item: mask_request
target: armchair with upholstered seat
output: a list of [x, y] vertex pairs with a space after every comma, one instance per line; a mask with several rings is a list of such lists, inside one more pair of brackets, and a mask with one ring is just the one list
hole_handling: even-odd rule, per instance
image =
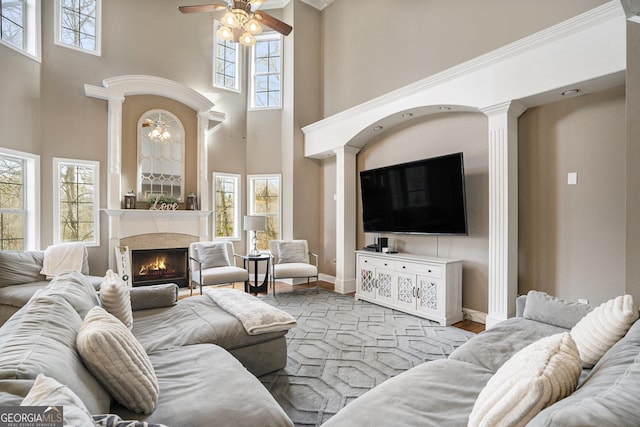
[[232, 242], [195, 242], [190, 244], [189, 249], [190, 284], [191, 296], [193, 293], [193, 284], [199, 285], [201, 295], [203, 286], [230, 284], [235, 285], [236, 282], [245, 282], [249, 280], [249, 274], [247, 270], [236, 266], [236, 257]]
[[[270, 250], [272, 258], [271, 267], [271, 277], [274, 295], [275, 297], [275, 281], [281, 279], [288, 279], [307, 278], [307, 288], [310, 282], [310, 278], [315, 278], [315, 289], [318, 290], [318, 255], [309, 251], [307, 240], [272, 240], [270, 243]], [[310, 257], [314, 259], [311, 262]]]

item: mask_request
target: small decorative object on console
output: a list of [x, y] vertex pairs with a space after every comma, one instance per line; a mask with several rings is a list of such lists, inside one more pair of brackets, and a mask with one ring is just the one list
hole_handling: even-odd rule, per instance
[[129, 191], [128, 193], [124, 195], [124, 209], [135, 209], [136, 207], [136, 196], [134, 192], [133, 191]]

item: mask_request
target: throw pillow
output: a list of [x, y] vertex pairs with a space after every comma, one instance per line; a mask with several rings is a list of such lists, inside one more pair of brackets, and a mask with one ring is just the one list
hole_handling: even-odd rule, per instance
[[92, 417], [88, 410], [80, 398], [68, 387], [60, 383], [56, 380], [43, 374], [38, 374], [32, 387], [21, 404], [21, 406], [43, 406], [47, 407], [56, 406], [63, 406], [63, 426], [89, 426], [93, 425]]
[[304, 240], [295, 240], [293, 241], [284, 241], [278, 242], [278, 264], [293, 263], [308, 263], [309, 261], [308, 254], [306, 250], [306, 245]]
[[623, 295], [605, 302], [588, 314], [572, 328], [571, 334], [577, 345], [584, 368], [592, 368], [608, 350], [625, 335], [630, 327], [638, 318], [638, 308], [634, 303], [631, 295]]
[[223, 243], [217, 243], [201, 244], [197, 245], [198, 257], [202, 265], [202, 269], [229, 266], [231, 265], [228, 254], [227, 248], [227, 244], [222, 242]]
[[116, 274], [111, 270], [108, 270], [104, 278], [100, 288], [100, 298], [102, 307], [122, 322], [127, 328], [132, 329], [133, 323], [132, 307], [131, 302], [129, 286]]
[[155, 408], [159, 394], [159, 384], [152, 365], [142, 346], [127, 327], [101, 307], [94, 307], [86, 316], [76, 338], [77, 348], [82, 358], [91, 371], [98, 380], [120, 404], [137, 413], [150, 414]]
[[99, 415], [93, 415], [93, 420], [97, 427], [167, 427], [163, 424], [149, 423], [145, 421], [127, 420], [122, 420], [122, 418], [117, 415], [113, 414], [101, 414]]
[[499, 427], [504, 426], [524, 426], [540, 411], [572, 393], [576, 387], [582, 370], [580, 358], [575, 343], [568, 332], [540, 339], [524, 348], [515, 354], [494, 374], [480, 393], [475, 403], [469, 419], [469, 426]]
[[523, 313], [523, 318], [562, 327], [566, 329], [570, 329], [574, 326], [586, 315], [594, 308], [590, 305], [561, 299], [554, 297], [542, 292], [531, 290], [527, 294], [525, 307]]

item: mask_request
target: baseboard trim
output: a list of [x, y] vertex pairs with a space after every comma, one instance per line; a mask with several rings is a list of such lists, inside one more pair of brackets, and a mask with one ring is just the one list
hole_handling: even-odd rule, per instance
[[486, 324], [487, 313], [463, 307], [463, 318], [466, 320], [470, 320], [479, 323]]
[[334, 285], [335, 285], [335, 276], [328, 275], [326, 274], [320, 273], [318, 277], [319, 280], [322, 281], [330, 283]]

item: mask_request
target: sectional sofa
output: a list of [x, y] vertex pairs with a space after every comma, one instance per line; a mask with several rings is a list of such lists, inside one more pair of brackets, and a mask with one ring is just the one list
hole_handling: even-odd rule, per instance
[[[509, 319], [474, 337], [453, 352], [449, 358], [424, 363], [388, 380], [351, 402], [325, 423], [325, 427], [392, 426], [514, 426], [617, 426], [640, 426], [640, 321], [635, 321], [627, 332], [614, 324], [599, 321], [597, 316], [586, 317], [594, 308], [587, 305], [560, 300], [532, 290], [528, 295], [519, 297], [517, 317]], [[535, 376], [558, 367], [561, 358], [556, 355], [549, 357], [543, 372], [536, 372], [536, 364], [528, 359], [513, 371], [509, 380], [494, 388], [493, 408], [500, 414], [489, 422], [477, 423], [478, 402], [487, 389], [491, 392], [489, 382], [498, 378], [508, 364], [542, 341], [575, 334], [586, 329], [604, 327], [604, 337], [612, 337], [621, 332], [624, 336], [599, 358], [594, 367], [582, 368], [579, 358], [576, 375], [577, 389], [563, 389], [573, 363], [549, 381]], [[525, 410], [529, 415], [537, 414], [527, 421], [521, 416], [515, 415], [519, 405], [526, 405], [529, 398], [540, 390], [547, 390], [551, 394], [563, 391], [570, 395], [543, 409], [543, 399], [531, 403]], [[581, 357], [580, 352], [564, 343], [558, 347]], [[628, 324], [639, 317], [635, 306], [628, 318]], [[517, 386], [522, 386], [519, 395], [511, 393]]]
[[[284, 367], [286, 363], [285, 330], [250, 336], [237, 319], [222, 309], [207, 295], [176, 301], [177, 285], [163, 285], [131, 289], [131, 299], [133, 326], [129, 332], [145, 355], [137, 354], [152, 365], [157, 382], [155, 393], [156, 402], [151, 409], [141, 411], [129, 402], [117, 401], [103, 379], [104, 375], [116, 379], [116, 386], [125, 388], [139, 380], [138, 370], [129, 375], [126, 369], [117, 367], [108, 372], [98, 369], [85, 358], [87, 319], [102, 312], [95, 289], [88, 279], [80, 273], [69, 272], [57, 276], [36, 294], [0, 327], [0, 406], [19, 406], [29, 392], [39, 374], [54, 379], [80, 397], [87, 411], [93, 415], [113, 413], [125, 420], [138, 420], [170, 426], [293, 426], [291, 421], [256, 376]], [[111, 345], [91, 348], [91, 354], [109, 362], [113, 356], [133, 357], [138, 353], [126, 351], [116, 354]], [[133, 393], [132, 399], [137, 399], [143, 393]]]

